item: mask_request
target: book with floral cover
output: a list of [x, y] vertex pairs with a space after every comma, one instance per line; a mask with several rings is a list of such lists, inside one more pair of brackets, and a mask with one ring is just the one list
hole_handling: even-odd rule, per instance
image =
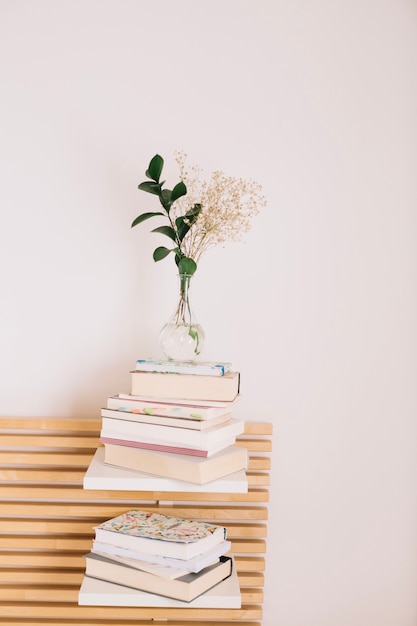
[[202, 554], [226, 540], [226, 528], [208, 523], [145, 511], [133, 509], [107, 521], [95, 527], [95, 535], [96, 541], [155, 555], [186, 560]]
[[230, 413], [233, 407], [239, 399], [239, 397], [233, 401], [219, 402], [208, 401], [204, 402], [199, 400], [198, 402], [185, 399], [164, 398], [160, 397], [157, 398], [146, 395], [137, 395], [121, 393], [108, 397], [107, 408], [135, 412], [140, 414], [197, 420], [207, 420]]

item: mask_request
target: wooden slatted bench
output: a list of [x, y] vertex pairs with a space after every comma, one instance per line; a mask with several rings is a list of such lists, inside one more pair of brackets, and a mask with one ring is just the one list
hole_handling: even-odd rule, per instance
[[[83, 490], [83, 478], [99, 442], [101, 419], [40, 418], [0, 418], [0, 623], [4, 626], [34, 625], [57, 626], [154, 626], [159, 623], [169, 626], [230, 626], [231, 622], [238, 622], [242, 626], [261, 626], [267, 530], [270, 458], [272, 427], [269, 423], [249, 422], [237, 443], [249, 449], [248, 492], [244, 494], [93, 490]], [[78, 606], [78, 594], [85, 568], [84, 555], [91, 549], [94, 532], [92, 527], [135, 506], [168, 514], [205, 520], [226, 526], [237, 568], [242, 597], [242, 609], [163, 608]]]

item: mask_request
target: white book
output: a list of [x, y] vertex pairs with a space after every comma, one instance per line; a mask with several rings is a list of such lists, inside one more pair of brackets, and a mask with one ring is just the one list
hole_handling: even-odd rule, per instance
[[195, 418], [189, 417], [174, 417], [170, 415], [159, 415], [131, 407], [130, 411], [125, 407], [117, 407], [113, 408], [101, 408], [101, 416], [121, 420], [125, 420], [137, 423], [143, 423], [187, 429], [200, 430], [205, 430], [214, 426], [227, 423], [232, 416], [230, 412], [208, 419]]
[[[190, 573], [185, 568], [177, 568], [154, 564], [146, 561], [125, 557], [115, 555], [111, 555], [95, 551], [90, 553], [110, 560], [114, 562], [124, 565], [128, 567], [140, 570], [161, 578], [164, 578], [170, 580], [174, 580]], [[213, 562], [214, 563], [218, 562], [220, 558], [216, 558]]]
[[190, 602], [176, 600], [101, 580], [84, 576], [78, 597], [78, 604], [85, 606], [116, 606], [135, 607], [200, 608], [226, 608], [237, 609], [241, 608], [241, 594], [235, 565], [233, 563], [231, 576], [224, 580]]
[[[189, 407], [210, 410], [210, 415], [214, 414], [211, 409], [229, 409], [240, 399], [240, 393], [233, 400], [214, 400], [200, 399], [181, 398], [165, 396], [159, 396], [144, 394], [137, 394], [133, 393], [127, 394], [121, 393], [116, 396], [111, 396], [126, 400], [133, 399], [142, 402], [147, 402], [153, 405], [159, 404], [170, 405], [177, 407]], [[207, 415], [207, 411], [203, 412]]]
[[105, 464], [104, 460], [105, 448], [100, 446], [96, 451], [83, 480], [83, 489], [104, 490], [138, 491], [192, 492], [203, 493], [248, 493], [248, 479], [244, 470], [239, 471], [202, 485], [158, 476], [151, 474]]
[[127, 434], [102, 429], [100, 435], [100, 441], [105, 444], [110, 444], [122, 446], [129, 448], [165, 452], [180, 455], [186, 455], [209, 458], [213, 456], [236, 443], [236, 437], [232, 436], [226, 439], [209, 449], [203, 446], [195, 446], [185, 443], [178, 443], [145, 437], [137, 438]]
[[186, 569], [187, 571], [196, 573], [213, 563], [215, 559], [228, 553], [231, 549], [231, 541], [224, 541], [205, 553], [189, 559], [185, 560], [160, 556], [153, 554], [144, 553], [129, 549], [106, 544], [93, 540], [93, 545], [92, 552], [107, 555], [113, 555], [147, 561], [154, 564]]
[[226, 440], [230, 441], [231, 439], [243, 434], [245, 425], [243, 420], [230, 418], [226, 423], [208, 428], [202, 431], [198, 430], [161, 425], [144, 423], [139, 423], [123, 419], [115, 419], [112, 417], [107, 417], [102, 411], [102, 425], [103, 431], [114, 432], [127, 436], [132, 439], [140, 441], [174, 443], [183, 446], [190, 446], [207, 450], [215, 448]]
[[138, 359], [136, 362], [136, 370], [140, 371], [157, 372], [175, 374], [183, 374], [221, 376], [231, 371], [231, 362], [214, 362], [204, 361], [182, 362], [167, 360], [145, 359]]

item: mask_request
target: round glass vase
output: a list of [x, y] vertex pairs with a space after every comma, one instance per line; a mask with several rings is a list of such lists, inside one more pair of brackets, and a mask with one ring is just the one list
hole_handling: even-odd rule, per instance
[[173, 315], [163, 327], [159, 336], [159, 341], [162, 349], [166, 357], [171, 360], [193, 362], [201, 353], [204, 347], [205, 335], [203, 328], [197, 321], [190, 303], [189, 295], [189, 291], [192, 275], [186, 274], [179, 274], [179, 300]]

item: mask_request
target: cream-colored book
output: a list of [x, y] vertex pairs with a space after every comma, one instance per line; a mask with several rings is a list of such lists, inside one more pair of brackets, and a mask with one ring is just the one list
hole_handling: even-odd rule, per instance
[[78, 600], [78, 605], [93, 606], [157, 607], [178, 608], [188, 607], [193, 608], [241, 608], [241, 594], [235, 564], [233, 563], [231, 576], [216, 585], [201, 595], [189, 602], [174, 599], [101, 580], [87, 576], [84, 577], [79, 593]]
[[157, 476], [170, 478], [196, 484], [205, 484], [231, 474], [247, 468], [248, 456], [247, 450], [243, 447], [235, 445], [229, 446], [209, 457], [199, 457], [186, 454], [177, 454], [106, 443], [104, 447], [104, 460], [106, 464], [156, 475]]
[[127, 565], [111, 558], [92, 553], [86, 554], [86, 575], [102, 580], [167, 597], [189, 602], [207, 591], [230, 576], [232, 572], [232, 559], [228, 557], [222, 557], [215, 563], [197, 573], [186, 573], [177, 578], [171, 579], [162, 577]]
[[234, 401], [239, 394], [240, 382], [240, 372], [230, 372], [221, 376], [215, 376], [183, 374], [176, 374], [153, 372], [145, 372], [133, 370], [131, 374], [131, 394], [139, 396], [150, 396], [156, 398], [165, 398], [211, 401]]

